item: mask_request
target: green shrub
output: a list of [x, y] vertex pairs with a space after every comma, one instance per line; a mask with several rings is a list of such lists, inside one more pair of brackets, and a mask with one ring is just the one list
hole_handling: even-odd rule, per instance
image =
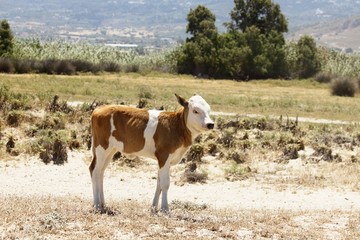
[[314, 76], [321, 68], [321, 63], [320, 58], [316, 44], [315, 40], [310, 36], [304, 35], [306, 36], [301, 37], [298, 42], [297, 45], [297, 51], [296, 70], [300, 78], [306, 78]]
[[350, 78], [344, 77], [340, 77], [333, 80], [331, 86], [331, 91], [333, 95], [339, 96], [343, 96], [352, 97], [354, 96], [357, 89], [357, 87], [355, 83], [355, 81]]
[[252, 173], [252, 171], [250, 167], [248, 166], [244, 166], [240, 164], [238, 164], [234, 162], [229, 167], [225, 169], [225, 178], [230, 181], [244, 180], [245, 179], [250, 177]]
[[31, 95], [27, 95], [19, 93], [12, 92], [7, 86], [0, 86], [0, 109], [3, 112], [14, 110], [27, 110], [31, 108], [31, 102], [30, 104]]

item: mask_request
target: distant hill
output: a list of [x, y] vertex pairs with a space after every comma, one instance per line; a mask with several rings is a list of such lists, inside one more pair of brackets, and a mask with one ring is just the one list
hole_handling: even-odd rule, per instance
[[[222, 23], [230, 21], [229, 13], [234, 6], [233, 0], [125, 0], [51, 0], [47, 1], [39, 0], [0, 0], [0, 19], [7, 19], [17, 37], [35, 37], [56, 39], [61, 38], [76, 40], [84, 38], [88, 41], [99, 42], [135, 43], [143, 45], [149, 45], [161, 46], [165, 43], [185, 38], [186, 17], [190, 9], [202, 4], [209, 8], [216, 16], [218, 30], [225, 31]], [[299, 34], [302, 27], [316, 24], [320, 22], [328, 22], [353, 16], [360, 15], [360, 1], [350, 0], [275, 0], [274, 2], [279, 3], [283, 12], [288, 19], [291, 34]]]
[[275, 0], [281, 7], [282, 12], [284, 13], [289, 21], [290, 26], [290, 30], [292, 30], [303, 26], [310, 25], [321, 22], [327, 22], [338, 19], [342, 19], [354, 16], [360, 15], [360, 1], [356, 0]]
[[288, 38], [293, 39], [297, 39], [301, 36], [305, 34], [313, 36], [319, 44], [329, 47], [341, 50], [347, 52], [360, 52], [360, 17], [355, 17], [351, 18], [345, 19], [335, 21], [323, 22], [309, 26], [293, 31], [289, 35], [288, 33]]

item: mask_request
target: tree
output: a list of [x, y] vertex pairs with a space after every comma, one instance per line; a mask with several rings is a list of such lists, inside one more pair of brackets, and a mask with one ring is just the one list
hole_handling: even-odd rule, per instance
[[2, 20], [0, 23], [0, 56], [9, 55], [13, 54], [12, 53], [13, 47], [13, 35], [9, 24], [6, 20]]
[[[234, 50], [236, 52], [240, 49], [246, 49], [247, 56], [242, 58], [243, 62], [236, 65], [241, 65], [241, 73], [236, 74], [244, 79], [276, 77], [284, 76], [286, 71], [285, 50], [284, 52], [285, 40], [282, 32], [287, 32], [287, 22], [284, 16], [281, 12], [278, 4], [274, 4], [271, 0], [234, 0], [235, 6], [230, 14], [231, 18], [231, 22], [224, 25], [228, 27], [228, 32], [234, 39], [246, 39], [244, 41], [239, 41]], [[240, 38], [239, 35], [244, 36]]]
[[213, 39], [217, 37], [217, 29], [215, 25], [215, 23], [216, 19], [214, 14], [208, 9], [204, 6], [199, 4], [194, 10], [192, 8], [187, 16], [187, 19], [188, 23], [186, 33], [191, 33], [192, 37], [187, 39], [187, 41], [193, 41], [197, 39], [197, 38], [206, 37], [210, 39]]
[[215, 16], [205, 7], [200, 5], [195, 9], [191, 9], [187, 17], [188, 23], [187, 28], [187, 32], [191, 35], [181, 47], [177, 55], [177, 62], [178, 72], [197, 75], [201, 74], [216, 78], [228, 78], [240, 80], [259, 78], [277, 78], [285, 75], [287, 71], [285, 57], [285, 40], [282, 32], [287, 32], [287, 22], [284, 16], [281, 12], [278, 4], [274, 4], [271, 0], [234, 0], [235, 4], [234, 8], [230, 13], [232, 21], [225, 24], [228, 28], [228, 32], [220, 35], [218, 33], [215, 24]]
[[306, 78], [310, 77], [314, 75], [319, 71], [320, 71], [321, 65], [320, 58], [317, 49], [315, 40], [310, 36], [306, 35], [301, 37], [296, 45], [296, 64], [295, 68], [297, 73], [300, 78]]
[[186, 32], [192, 35], [186, 40], [185, 44], [181, 47], [177, 57], [178, 61], [178, 71], [181, 73], [212, 76], [216, 75], [217, 69], [217, 43], [218, 33], [215, 24], [215, 15], [210, 10], [200, 4], [197, 8], [191, 9], [187, 17], [188, 23]]
[[288, 31], [286, 18], [281, 12], [279, 4], [275, 4], [270, 0], [234, 0], [235, 6], [230, 13], [231, 18], [231, 22], [225, 24], [229, 30], [234, 31], [238, 30], [244, 32], [251, 26], [255, 26], [259, 29], [261, 34], [268, 34], [272, 31], [280, 32], [282, 33]]

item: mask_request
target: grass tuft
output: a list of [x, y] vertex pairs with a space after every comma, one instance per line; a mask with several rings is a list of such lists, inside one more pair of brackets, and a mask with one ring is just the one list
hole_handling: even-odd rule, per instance
[[332, 94], [337, 96], [354, 97], [355, 93], [356, 93], [357, 89], [356, 83], [351, 78], [345, 77], [340, 77], [335, 79], [334, 79], [331, 85], [331, 90]]

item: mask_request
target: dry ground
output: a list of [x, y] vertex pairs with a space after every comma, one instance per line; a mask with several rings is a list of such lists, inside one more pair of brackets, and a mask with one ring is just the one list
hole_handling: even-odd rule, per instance
[[[21, 98], [10, 101], [5, 106], [19, 106], [24, 100], [24, 111], [0, 111], [0, 239], [246, 239], [360, 239], [360, 126], [358, 122], [359, 94], [353, 99], [332, 97], [325, 86], [309, 81], [256, 81], [245, 83], [162, 77], [146, 77], [127, 75], [82, 76], [0, 75], [0, 82], [10, 86], [14, 94], [8, 94], [16, 98], [20, 92], [37, 96], [26, 101]], [[140, 95], [150, 94], [152, 98], [148, 100], [151, 106], [164, 106], [168, 109], [175, 109], [174, 91], [189, 96], [197, 91], [204, 95], [215, 111], [227, 111], [239, 114], [252, 113], [257, 116], [251, 119], [238, 115], [227, 118], [216, 116], [217, 130], [203, 135], [185, 162], [172, 168], [169, 196], [171, 216], [151, 215], [149, 208], [155, 190], [157, 166], [153, 160], [141, 159], [132, 162], [116, 160], [110, 165], [105, 177], [105, 195], [109, 208], [108, 214], [98, 214], [92, 208], [92, 191], [88, 167], [91, 158], [90, 151], [85, 150], [88, 142], [89, 111], [77, 110], [71, 113], [61, 112], [61, 108], [53, 112], [47, 112], [43, 109], [48, 106], [55, 92], [66, 101], [92, 101], [99, 96], [110, 102], [124, 101], [135, 105]], [[65, 149], [69, 149], [72, 139], [79, 144], [78, 150], [68, 152], [67, 162], [63, 165], [44, 164], [38, 157], [47, 147], [54, 137], [64, 140]], [[189, 183], [186, 172], [194, 161], [197, 165], [196, 176], [206, 176], [204, 183]], [[7, 150], [10, 139], [14, 140], [15, 147]], [[310, 123], [308, 117], [318, 119]], [[285, 117], [260, 117], [275, 115]]]
[[[184, 163], [174, 167], [172, 173], [172, 184], [168, 195], [172, 212], [170, 216], [158, 215], [151, 215], [149, 209], [156, 182], [156, 164], [148, 159], [138, 160], [139, 168], [132, 168], [113, 162], [106, 173], [105, 182], [105, 193], [111, 214], [101, 214], [94, 212], [91, 206], [91, 184], [87, 167], [90, 157], [88, 152], [70, 152], [67, 164], [60, 166], [41, 163], [38, 159], [31, 157], [25, 160], [26, 156], [19, 156], [14, 159], [2, 162], [0, 170], [0, 216], [3, 220], [0, 224], [0, 238], [5, 239], [157, 239], [165, 238], [180, 239], [358, 239], [360, 235], [360, 193], [350, 189], [338, 188], [321, 188], [314, 186], [303, 187], [290, 181], [284, 182], [284, 169], [275, 170], [271, 164], [258, 166], [258, 170], [263, 173], [242, 181], [230, 182], [221, 177], [222, 173], [221, 163], [207, 156], [203, 167], [209, 170], [209, 179], [206, 184], [189, 184], [181, 181]], [[293, 166], [302, 174], [301, 166], [297, 166], [294, 161], [283, 166], [290, 174]], [[265, 167], [268, 174], [263, 174]], [[270, 171], [278, 171], [271, 175]]]

